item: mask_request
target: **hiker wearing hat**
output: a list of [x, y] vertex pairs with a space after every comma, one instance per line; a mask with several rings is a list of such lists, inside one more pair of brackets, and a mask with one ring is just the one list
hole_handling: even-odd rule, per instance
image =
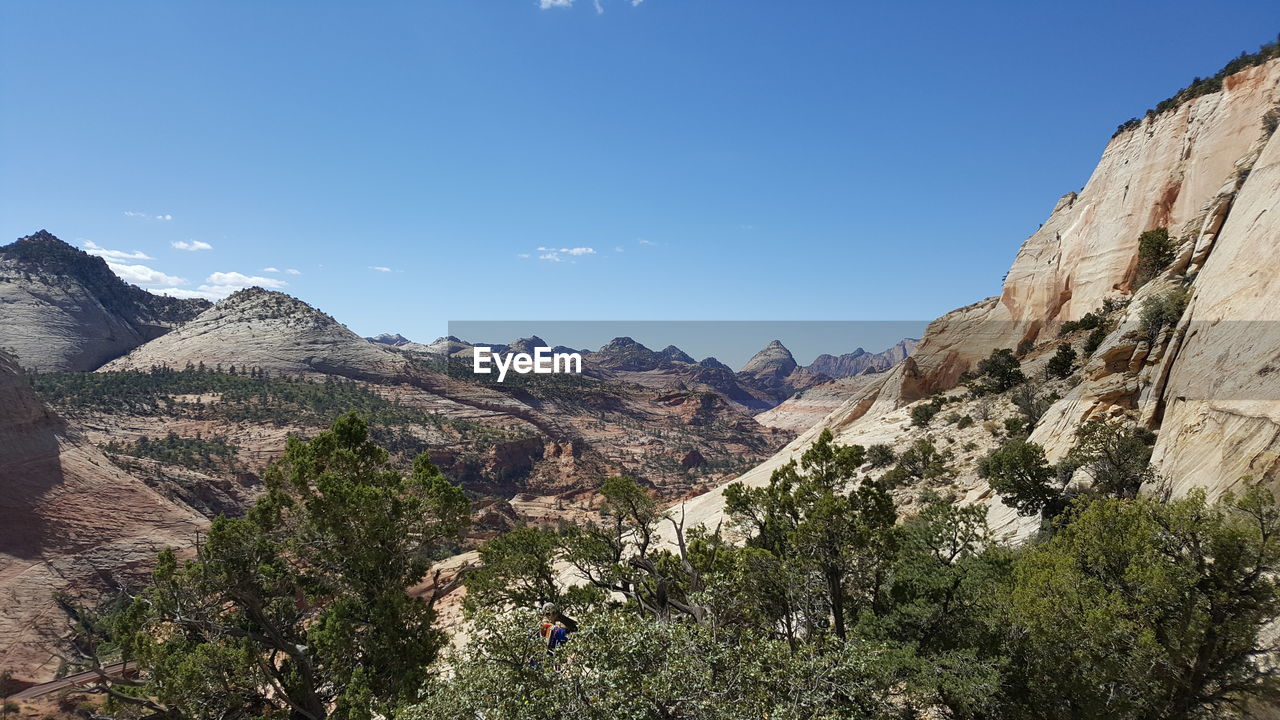
[[568, 640], [570, 634], [577, 631], [578, 623], [560, 611], [554, 603], [548, 602], [542, 606], [543, 619], [542, 617], [541, 636], [546, 644], [549, 655]]

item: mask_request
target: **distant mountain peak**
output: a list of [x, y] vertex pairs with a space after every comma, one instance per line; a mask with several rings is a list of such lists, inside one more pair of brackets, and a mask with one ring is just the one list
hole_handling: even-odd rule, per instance
[[698, 364], [703, 367], [711, 369], [728, 370], [732, 371], [731, 368], [714, 357], [709, 356], [697, 362]]
[[834, 378], [849, 377], [869, 372], [882, 372], [899, 363], [913, 352], [919, 339], [905, 338], [889, 348], [879, 353], [870, 353], [859, 347], [852, 352], [836, 356], [825, 354], [820, 355], [808, 366], [809, 370]]
[[406, 363], [402, 356], [385, 345], [368, 342], [329, 315], [299, 299], [281, 292], [252, 287], [237, 291], [179, 328], [140, 347], [105, 366], [110, 370], [132, 370], [160, 366], [179, 368], [192, 364], [254, 367], [276, 373], [317, 373], [363, 379], [397, 377]]
[[779, 340], [775, 339], [754, 355], [743, 367], [740, 372], [752, 375], [768, 374], [780, 377], [788, 375], [798, 366], [791, 353]]
[[187, 321], [212, 305], [203, 299], [183, 299], [150, 293], [119, 278], [102, 257], [92, 255], [63, 241], [44, 229], [0, 248], [0, 305], [6, 309], [0, 315], [0, 345], [14, 350], [23, 366], [43, 370], [92, 370]]
[[658, 353], [670, 361], [694, 364], [695, 360], [681, 349], [673, 345], [669, 345]]
[[627, 336], [616, 337], [600, 348], [599, 353], [606, 354], [622, 352], [638, 349], [648, 351], [649, 349], [642, 344]]
[[615, 338], [592, 354], [597, 363], [610, 369], [642, 372], [670, 366], [674, 363], [695, 364], [694, 359], [672, 344], [660, 351], [654, 351], [631, 338], [623, 336]]
[[382, 333], [372, 337], [366, 337], [365, 339], [374, 343], [387, 345], [395, 347], [406, 345], [412, 342], [399, 333]]

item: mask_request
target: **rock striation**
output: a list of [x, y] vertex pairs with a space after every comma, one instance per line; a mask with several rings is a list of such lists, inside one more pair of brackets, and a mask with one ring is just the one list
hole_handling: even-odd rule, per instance
[[143, 579], [158, 551], [167, 547], [187, 547], [207, 521], [191, 508], [160, 495], [138, 479], [118, 469], [103, 454], [72, 431], [36, 397], [14, 359], [0, 353], [0, 501], [0, 667], [25, 680], [51, 680], [60, 662], [53, 654], [57, 640], [66, 631], [66, 619], [56, 605], [54, 593], [68, 593], [72, 598], [90, 595], [106, 586]]
[[0, 248], [0, 347], [13, 355], [22, 367], [40, 371], [90, 371], [165, 333], [211, 306], [207, 300], [173, 298], [149, 293], [116, 277], [102, 258], [87, 254], [43, 230]]

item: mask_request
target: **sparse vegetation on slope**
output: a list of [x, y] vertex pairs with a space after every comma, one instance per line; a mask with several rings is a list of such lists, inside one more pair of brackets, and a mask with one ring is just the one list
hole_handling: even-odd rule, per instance
[[1176, 246], [1165, 226], [1144, 232], [1140, 235], [1136, 273], [1134, 284], [1135, 289], [1145, 284], [1155, 277], [1173, 262]]
[[102, 448], [108, 452], [152, 459], [199, 470], [224, 469], [234, 469], [237, 448], [224, 437], [181, 437], [171, 432], [164, 436], [155, 438], [142, 437], [131, 443], [111, 441]]
[[1190, 301], [1191, 294], [1187, 288], [1176, 287], [1156, 296], [1148, 298], [1143, 303], [1140, 319], [1140, 333], [1147, 342], [1155, 342], [1160, 332], [1167, 327], [1176, 326]]
[[33, 389], [54, 407], [73, 414], [80, 411], [208, 418], [284, 424], [326, 425], [347, 411], [362, 412], [374, 428], [400, 428], [411, 424], [453, 428], [468, 436], [496, 441], [518, 437], [516, 433], [462, 420], [446, 418], [393, 402], [359, 382], [330, 377], [320, 381], [296, 377], [273, 377], [254, 368], [223, 368], [190, 367], [180, 371], [157, 367], [145, 372], [54, 373], [32, 374]]
[[[1263, 44], [1257, 52], [1251, 53], [1244, 51], [1213, 75], [1205, 78], [1195, 77], [1187, 86], [1168, 98], [1161, 101], [1153, 108], [1147, 110], [1145, 117], [1150, 119], [1177, 108], [1189, 101], [1201, 96], [1221, 91], [1226, 77], [1251, 67], [1263, 64], [1275, 58], [1280, 58], [1280, 39], [1269, 43]], [[1139, 127], [1143, 121], [1135, 117], [1120, 124], [1113, 135], [1113, 138], [1129, 130]]]

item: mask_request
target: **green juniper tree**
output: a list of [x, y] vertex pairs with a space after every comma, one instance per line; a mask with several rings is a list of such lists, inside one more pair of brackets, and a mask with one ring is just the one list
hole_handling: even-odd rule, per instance
[[867, 478], [855, 483], [855, 472], [865, 463], [865, 452], [861, 446], [839, 446], [828, 429], [800, 458], [774, 471], [767, 486], [753, 489], [735, 483], [726, 489], [726, 511], [755, 534], [748, 544], [805, 565], [820, 577], [824, 584], [833, 632], [840, 640], [847, 637], [847, 618], [865, 598], [874, 595], [882, 561], [896, 517], [893, 501], [879, 481]]
[[440, 548], [458, 535], [468, 520], [469, 503], [462, 492], [421, 456], [407, 475], [390, 466], [386, 451], [370, 442], [364, 420], [347, 413], [309, 442], [290, 438], [284, 456], [263, 475], [267, 492], [244, 519], [217, 518], [189, 560], [167, 550], [160, 556], [151, 585], [92, 628], [100, 638], [108, 638], [124, 659], [137, 663], [139, 676], [107, 688], [117, 709], [136, 706], [177, 718], [370, 718], [414, 697], [427, 678], [427, 670], [445, 641], [433, 624], [433, 605], [407, 592], [424, 578]]
[[1002, 717], [1074, 720], [1092, 718], [1188, 720], [1235, 716], [1244, 697], [1276, 698], [1275, 668], [1267, 661], [1262, 629], [1280, 613], [1276, 574], [1280, 561], [1280, 512], [1271, 493], [1254, 485], [1243, 497], [1209, 505], [1201, 491], [1167, 504], [1150, 499], [1100, 499], [1086, 504], [1051, 540], [1020, 557], [1007, 592], [996, 595], [1007, 603], [1002, 613], [1012, 630]]

